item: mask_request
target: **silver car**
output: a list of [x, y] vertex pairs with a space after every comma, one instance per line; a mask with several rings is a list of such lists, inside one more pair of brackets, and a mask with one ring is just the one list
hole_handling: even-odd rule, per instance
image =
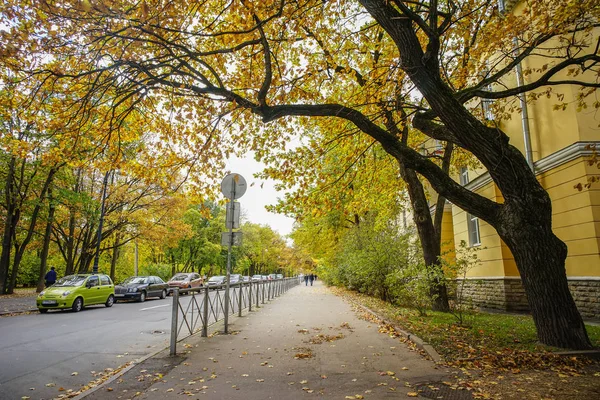
[[226, 276], [213, 276], [208, 279], [207, 284], [208, 287], [215, 287], [219, 286], [224, 285], [226, 280]]

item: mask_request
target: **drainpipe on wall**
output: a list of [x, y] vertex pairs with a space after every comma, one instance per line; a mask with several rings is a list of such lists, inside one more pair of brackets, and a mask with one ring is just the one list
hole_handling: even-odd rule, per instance
[[[526, 160], [531, 170], [535, 172], [531, 145], [529, 121], [528, 114], [528, 110], [525, 92], [518, 95], [520, 103], [522, 118], [521, 118], [523, 133], [523, 137], [525, 150], [525, 154]], [[524, 85], [524, 80], [523, 76], [521, 63], [516, 64], [516, 73], [517, 87], [520, 87]], [[515, 55], [517, 52], [518, 46], [518, 42], [516, 37], [513, 39]]]

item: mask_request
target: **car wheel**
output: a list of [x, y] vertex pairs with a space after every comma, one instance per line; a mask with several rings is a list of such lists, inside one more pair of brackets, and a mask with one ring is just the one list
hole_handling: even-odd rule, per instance
[[142, 291], [140, 295], [139, 301], [142, 302], [144, 302], [146, 299], [146, 292], [144, 291]]
[[77, 297], [79, 298], [76, 298], [74, 302], [73, 301], [72, 309], [74, 312], [78, 312], [82, 310], [83, 308], [83, 300], [81, 297]]
[[160, 298], [163, 299], [165, 299], [167, 295], [167, 293], [166, 289], [163, 289], [161, 293], [161, 294]]
[[46, 313], [47, 313], [48, 309], [44, 309], [40, 308], [39, 311], [39, 312], [43, 314]]
[[105, 301], [105, 305], [107, 308], [112, 307], [112, 306], [115, 302], [114, 296], [111, 293], [108, 298], [106, 302]]

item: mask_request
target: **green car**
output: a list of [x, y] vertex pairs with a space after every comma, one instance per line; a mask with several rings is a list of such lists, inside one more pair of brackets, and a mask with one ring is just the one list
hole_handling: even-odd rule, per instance
[[111, 307], [114, 303], [114, 285], [109, 276], [102, 274], [78, 274], [66, 276], [60, 279], [53, 285], [47, 288], [40, 293], [37, 298], [37, 306], [41, 314], [51, 309], [65, 309], [70, 308], [76, 312], [80, 311], [83, 307], [96, 304], [103, 304], [107, 307]]

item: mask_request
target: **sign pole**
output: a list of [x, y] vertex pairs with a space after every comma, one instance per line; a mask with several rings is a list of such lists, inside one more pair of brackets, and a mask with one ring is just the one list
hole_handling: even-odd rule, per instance
[[[239, 228], [239, 212], [236, 220], [235, 205], [235, 200], [243, 196], [247, 188], [245, 179], [239, 174], [232, 173], [226, 176], [221, 183], [221, 190], [224, 196], [230, 199], [227, 207], [226, 226], [228, 232], [223, 234], [222, 245], [226, 243], [228, 248], [227, 261], [225, 298], [224, 315], [224, 333], [228, 335], [229, 331], [228, 322], [229, 318], [230, 298], [231, 257], [232, 247], [234, 244], [234, 234], [233, 229]], [[239, 236], [241, 241], [241, 231]]]
[[[224, 319], [224, 333], [227, 334], [229, 333], [228, 326], [230, 299], [230, 286], [231, 264], [231, 256], [233, 241], [233, 220], [229, 226], [229, 237], [228, 250], [226, 272], [226, 280], [225, 301], [225, 305], [224, 310], [225, 314]], [[236, 184], [234, 180], [231, 188], [231, 192], [230, 201], [228, 205], [231, 215], [233, 216], [235, 193]]]

